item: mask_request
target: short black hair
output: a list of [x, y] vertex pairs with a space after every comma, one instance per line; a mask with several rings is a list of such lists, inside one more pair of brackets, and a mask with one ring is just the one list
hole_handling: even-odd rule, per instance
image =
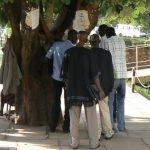
[[104, 36], [106, 34], [107, 28], [108, 26], [105, 24], [101, 24], [103, 25], [100, 25], [98, 29], [99, 33], [100, 36]]
[[90, 37], [90, 41], [94, 41], [98, 39], [100, 40], [100, 39], [99, 35], [95, 34], [92, 34]]
[[71, 28], [68, 32], [68, 38], [73, 35], [78, 34], [78, 32], [76, 30], [72, 29]]
[[89, 32], [83, 31], [79, 31], [78, 33], [78, 37], [79, 41], [83, 41], [86, 42], [87, 41], [88, 33]]
[[113, 27], [108, 27], [106, 33], [107, 38], [111, 38], [109, 37], [114, 36], [116, 35], [115, 30]]
[[93, 34], [90, 36], [90, 40], [89, 41], [92, 47], [94, 47], [98, 45], [99, 45], [100, 41], [100, 39], [99, 35], [95, 34]]
[[68, 40], [69, 40], [74, 44], [76, 44], [77, 40], [77, 36], [78, 32], [76, 30], [72, 29], [71, 28], [68, 32]]

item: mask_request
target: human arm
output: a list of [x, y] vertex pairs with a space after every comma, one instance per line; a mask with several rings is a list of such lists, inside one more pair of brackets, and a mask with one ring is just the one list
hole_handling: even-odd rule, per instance
[[51, 59], [53, 56], [55, 48], [55, 44], [53, 44], [47, 52], [45, 57], [47, 58], [45, 59]]
[[93, 78], [94, 76], [93, 80], [94, 78], [94, 83], [96, 86], [97, 92], [98, 90], [100, 100], [104, 99], [105, 95], [104, 91], [100, 83], [100, 78], [99, 77], [101, 73], [100, 69], [97, 64], [97, 62], [95, 56], [97, 54], [91, 53], [91, 64], [90, 62], [91, 66], [91, 71], [92, 69], [91, 73]]
[[94, 81], [97, 88], [99, 94], [100, 100], [103, 100], [105, 98], [105, 94], [100, 84], [100, 81], [98, 76]]
[[54, 50], [54, 46], [52, 45], [45, 56], [45, 62], [47, 62], [47, 63], [49, 67], [48, 66], [49, 70], [48, 68], [48, 75], [50, 73], [52, 76], [53, 70], [53, 58], [54, 60], [53, 56]]
[[102, 40], [99, 46], [101, 48], [107, 50], [109, 50], [108, 40], [107, 39], [103, 39], [105, 40]]
[[62, 63], [60, 74], [60, 76], [65, 82], [66, 84], [67, 79], [68, 69], [68, 65], [69, 61], [68, 60], [68, 56], [66, 52], [64, 55], [64, 57]]

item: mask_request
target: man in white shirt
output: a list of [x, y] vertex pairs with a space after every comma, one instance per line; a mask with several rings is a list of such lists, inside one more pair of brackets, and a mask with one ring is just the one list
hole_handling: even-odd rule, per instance
[[105, 24], [101, 24], [103, 25], [100, 25], [98, 29], [100, 37], [101, 37], [101, 40], [99, 46], [101, 48], [105, 47], [103, 45], [104, 42], [107, 38], [106, 34], [107, 28], [108, 26]]
[[[108, 96], [107, 96], [102, 100], [104, 101], [99, 101], [100, 117], [101, 115], [100, 119], [101, 117], [101, 130], [102, 130], [101, 132], [104, 136], [106, 139], [110, 139], [112, 138], [114, 133], [112, 129], [111, 119], [110, 118], [110, 114], [108, 102]], [[100, 37], [101, 35], [101, 40], [99, 42], [99, 48], [103, 48], [104, 46], [104, 41], [107, 39], [106, 34], [107, 28], [108, 26], [104, 24], [103, 24], [101, 25], [100, 25], [98, 30], [99, 32]]]
[[[126, 46], [124, 40], [120, 37], [116, 36], [115, 29], [112, 27], [108, 27], [107, 30], [106, 34], [107, 38], [104, 42], [103, 48], [110, 51], [112, 56], [113, 67], [114, 71], [114, 76], [115, 80], [114, 81], [114, 85], [112, 91], [109, 95], [109, 104], [111, 119], [112, 124], [114, 132], [115, 131], [123, 131], [125, 130], [125, 126], [124, 109], [124, 105], [125, 95], [126, 89], [125, 80], [127, 76], [126, 57]], [[117, 125], [116, 127], [114, 121], [113, 117], [113, 113], [114, 105], [113, 106], [114, 100], [114, 96], [116, 92], [116, 99], [117, 119]]]

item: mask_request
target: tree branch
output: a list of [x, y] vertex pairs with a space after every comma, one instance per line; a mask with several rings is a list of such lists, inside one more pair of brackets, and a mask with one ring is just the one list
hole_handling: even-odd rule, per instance
[[12, 35], [11, 35], [12, 37], [14, 50], [16, 54], [19, 65], [21, 64], [21, 47], [22, 43], [20, 29], [21, 12], [21, 6], [20, 8], [21, 1], [19, 0], [15, 0], [15, 2], [13, 3], [6, 3], [3, 8], [4, 8], [4, 11], [9, 21], [10, 25], [12, 29]]

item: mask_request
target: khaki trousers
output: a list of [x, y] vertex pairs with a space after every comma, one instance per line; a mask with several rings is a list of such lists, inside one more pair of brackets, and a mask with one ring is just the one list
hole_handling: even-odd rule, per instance
[[100, 116], [101, 127], [101, 131], [104, 133], [112, 131], [112, 126], [110, 116], [110, 114], [108, 102], [108, 96], [103, 100], [99, 101]]
[[[90, 148], [94, 148], [99, 144], [98, 133], [98, 124], [96, 110], [96, 105], [89, 107], [84, 107], [85, 111], [86, 120], [87, 122], [87, 126], [89, 138], [89, 142]], [[79, 142], [79, 123], [81, 111], [81, 107], [79, 106], [73, 106], [69, 109], [70, 117], [70, 131], [72, 143], [73, 146], [78, 146]]]

